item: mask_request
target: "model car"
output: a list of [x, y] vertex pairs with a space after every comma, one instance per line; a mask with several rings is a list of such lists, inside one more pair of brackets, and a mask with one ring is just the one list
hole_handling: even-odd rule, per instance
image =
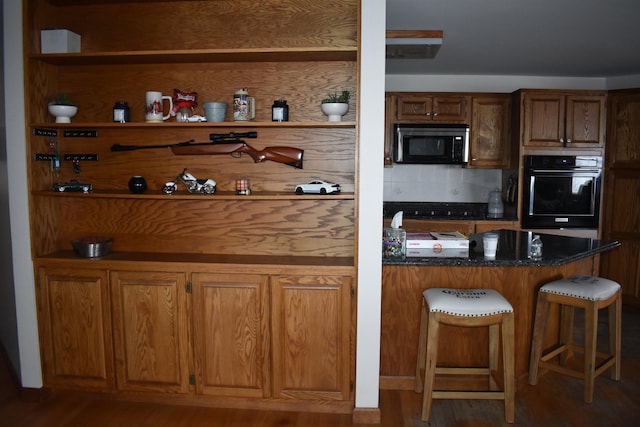
[[54, 190], [60, 192], [80, 192], [87, 193], [92, 191], [92, 185], [87, 183], [81, 183], [77, 180], [72, 180], [66, 183], [56, 183], [54, 186]]
[[324, 194], [335, 193], [339, 193], [341, 189], [340, 185], [320, 180], [315, 180], [307, 183], [297, 184], [295, 187], [295, 194], [315, 193]]

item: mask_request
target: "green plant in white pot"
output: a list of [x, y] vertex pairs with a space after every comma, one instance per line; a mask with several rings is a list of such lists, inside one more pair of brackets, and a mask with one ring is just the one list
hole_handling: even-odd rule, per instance
[[48, 105], [48, 110], [56, 119], [56, 123], [71, 123], [71, 117], [76, 116], [78, 109], [77, 104], [69, 98], [67, 94], [62, 93], [54, 96], [49, 100]]
[[349, 106], [350, 92], [345, 90], [339, 94], [337, 93], [329, 94], [328, 97], [322, 100], [321, 107], [323, 113], [328, 116], [328, 121], [342, 121], [342, 116], [348, 112]]

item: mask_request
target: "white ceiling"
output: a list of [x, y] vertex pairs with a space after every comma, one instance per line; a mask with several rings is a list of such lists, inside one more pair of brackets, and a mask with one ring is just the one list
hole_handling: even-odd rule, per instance
[[609, 77], [640, 74], [640, 0], [387, 0], [387, 30], [442, 30], [444, 34], [442, 46], [433, 60], [387, 60], [386, 74], [498, 75], [589, 77]]

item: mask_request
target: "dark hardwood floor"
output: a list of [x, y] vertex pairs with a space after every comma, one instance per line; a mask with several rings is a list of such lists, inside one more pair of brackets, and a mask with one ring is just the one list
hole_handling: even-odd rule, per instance
[[[332, 427], [353, 426], [350, 415], [345, 415], [222, 409], [109, 400], [88, 394], [57, 394], [40, 403], [21, 400], [5, 364], [0, 368], [0, 426], [37, 427], [41, 426], [70, 427], [150, 426], [157, 427], [174, 427], [227, 426], [231, 427], [276, 426]], [[550, 372], [541, 377], [537, 386], [530, 386], [524, 382], [520, 384], [516, 396], [516, 426], [640, 426], [640, 309], [626, 306], [623, 310], [622, 380], [616, 383], [605, 373], [596, 380], [594, 400], [591, 404], [583, 403], [583, 381]], [[436, 400], [433, 405], [431, 423], [422, 423], [419, 416], [421, 396], [411, 391], [383, 391], [379, 395], [383, 426], [452, 426], [477, 427], [507, 425], [504, 421], [502, 403], [498, 401], [464, 400], [448, 401]], [[601, 314], [601, 329], [605, 329], [606, 316]]]

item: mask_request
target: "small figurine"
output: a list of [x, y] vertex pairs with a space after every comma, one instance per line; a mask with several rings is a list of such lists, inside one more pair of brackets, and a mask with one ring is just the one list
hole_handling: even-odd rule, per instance
[[187, 190], [191, 193], [195, 193], [214, 194], [216, 190], [216, 182], [211, 179], [196, 179], [192, 174], [188, 173], [186, 167], [181, 174], [176, 178], [180, 181], [187, 187]]

